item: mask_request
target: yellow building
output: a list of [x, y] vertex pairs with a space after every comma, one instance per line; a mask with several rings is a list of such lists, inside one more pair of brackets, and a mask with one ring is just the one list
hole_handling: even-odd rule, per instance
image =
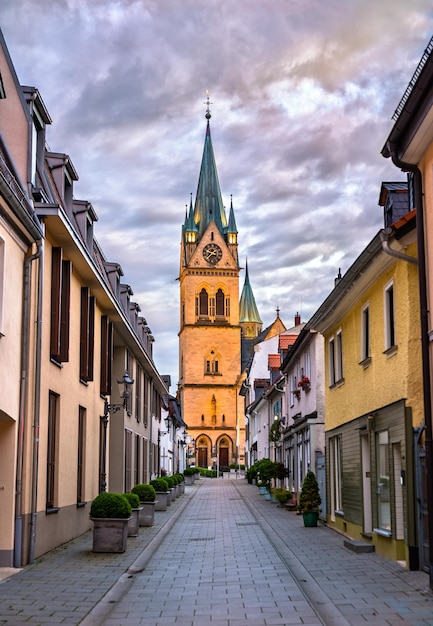
[[188, 434], [195, 445], [189, 460], [200, 467], [218, 467], [223, 469], [234, 463], [244, 464], [244, 442], [245, 436], [243, 400], [239, 395], [241, 372], [241, 329], [239, 317], [239, 271], [237, 231], [232, 203], [228, 219], [223, 205], [211, 139], [209, 120], [211, 116], [208, 105], [206, 116], [207, 124], [202, 162], [194, 208], [192, 201], [182, 229], [180, 273], [179, 392], [183, 418], [188, 426]]
[[406, 214], [378, 233], [345, 274], [339, 278], [334, 289], [309, 322], [310, 326], [320, 331], [325, 338], [325, 418], [327, 485], [326, 518], [328, 522], [353, 539], [367, 541], [380, 553], [390, 558], [404, 560], [411, 569], [419, 568], [419, 530], [416, 523], [417, 464], [414, 458], [414, 442], [423, 423], [423, 405], [419, 310], [417, 254], [415, 211], [407, 212], [408, 196], [404, 183], [383, 183], [381, 196], [383, 205], [396, 207], [405, 194]]
[[419, 263], [421, 339], [424, 387], [424, 429], [419, 442], [424, 490], [419, 493], [420, 503], [420, 539], [424, 546], [421, 556], [421, 567], [430, 574], [430, 589], [433, 589], [433, 393], [433, 345], [432, 339], [433, 325], [432, 315], [433, 307], [433, 256], [432, 252], [433, 232], [433, 128], [432, 124], [433, 68], [433, 36], [429, 42], [393, 116], [394, 124], [382, 150], [382, 156], [391, 159], [398, 169], [409, 172], [410, 189], [417, 209], [417, 231]]

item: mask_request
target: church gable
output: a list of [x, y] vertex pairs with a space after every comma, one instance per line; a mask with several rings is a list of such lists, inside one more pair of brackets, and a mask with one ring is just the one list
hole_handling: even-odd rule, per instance
[[210, 268], [239, 270], [236, 262], [228, 248], [224, 238], [218, 229], [214, 221], [211, 221], [199, 242], [189, 261], [189, 268]]

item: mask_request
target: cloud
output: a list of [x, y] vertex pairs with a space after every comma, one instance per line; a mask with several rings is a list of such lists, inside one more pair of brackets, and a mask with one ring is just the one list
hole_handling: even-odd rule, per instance
[[[340, 266], [343, 274], [382, 225], [382, 210], [377, 203], [382, 180], [404, 180], [404, 176], [379, 154], [392, 125], [391, 117], [429, 40], [433, 23], [433, 11], [429, 0], [346, 0], [290, 0], [163, 0], [2, 0], [2, 28], [20, 82], [37, 86], [54, 121], [47, 134], [50, 148], [70, 155], [80, 179], [74, 186], [75, 196], [91, 201], [98, 215], [95, 233], [108, 259], [119, 262], [154, 335], [154, 357], [159, 370], [177, 382], [178, 282], [180, 233], [191, 192], [195, 197], [205, 134], [205, 89], [210, 89], [212, 137], [224, 204], [229, 208], [232, 196], [238, 230], [240, 264], [248, 257], [250, 279], [264, 325], [274, 321], [276, 307], [288, 327], [298, 310], [306, 320], [329, 294]], [[241, 270], [240, 290], [245, 275]]]

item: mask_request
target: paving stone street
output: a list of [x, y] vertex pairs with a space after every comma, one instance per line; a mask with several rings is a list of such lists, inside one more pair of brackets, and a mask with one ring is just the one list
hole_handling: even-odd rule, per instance
[[433, 595], [429, 590], [427, 573], [407, 571], [398, 564], [374, 554], [357, 554], [344, 547], [344, 537], [324, 525], [314, 528], [304, 528], [301, 516], [282, 508], [259, 495], [258, 489], [241, 478], [228, 479], [201, 479], [185, 489], [185, 493], [165, 511], [155, 513], [155, 526], [141, 529], [138, 538], [129, 538], [127, 551], [122, 554], [97, 554], [92, 552], [92, 531], [39, 559], [36, 563], [10, 575], [11, 571], [3, 571], [4, 580], [0, 584], [0, 624], [17, 625], [70, 624], [119, 626], [128, 625], [164, 626], [171, 623], [180, 626], [288, 626], [293, 624], [339, 626], [370, 624], [378, 626], [433, 626]]

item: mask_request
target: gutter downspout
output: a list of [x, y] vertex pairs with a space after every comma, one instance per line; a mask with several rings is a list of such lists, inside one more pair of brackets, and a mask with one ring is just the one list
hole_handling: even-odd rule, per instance
[[[14, 561], [13, 566], [17, 568], [21, 567], [22, 563], [22, 514], [24, 459], [27, 412], [28, 378], [29, 362], [29, 338], [30, 310], [31, 268], [33, 261], [41, 258], [43, 247], [42, 241], [36, 242], [37, 248], [36, 252], [27, 257], [24, 263], [23, 298], [22, 336], [21, 359], [21, 371], [17, 447], [16, 474], [15, 505], [14, 553], [13, 557]], [[41, 283], [38, 284], [38, 292], [41, 292]]]
[[40, 248], [41, 252], [41, 259], [39, 265], [37, 310], [35, 351], [36, 355], [35, 366], [35, 383], [34, 406], [33, 437], [33, 460], [32, 465], [31, 510], [29, 548], [29, 564], [34, 563], [35, 555], [36, 534], [38, 481], [39, 441], [40, 413], [41, 384], [42, 340], [42, 319], [43, 303], [44, 257], [43, 255], [44, 245], [42, 240]]
[[380, 231], [380, 236], [382, 243], [382, 248], [385, 253], [389, 255], [404, 261], [415, 264], [419, 264], [417, 258], [413, 257], [395, 249], [391, 248], [390, 243], [390, 239], [393, 232], [392, 228], [388, 227]]
[[418, 267], [421, 323], [422, 370], [424, 383], [423, 388], [425, 428], [426, 472], [427, 488], [427, 515], [429, 550], [429, 588], [433, 590], [433, 446], [431, 378], [429, 347], [428, 312], [426, 267], [425, 252], [424, 211], [422, 181], [422, 176], [418, 166], [401, 161], [396, 152], [395, 146], [388, 144], [387, 148], [394, 164], [404, 171], [413, 173], [415, 186], [415, 207], [417, 208], [416, 221], [418, 256], [419, 260]]

